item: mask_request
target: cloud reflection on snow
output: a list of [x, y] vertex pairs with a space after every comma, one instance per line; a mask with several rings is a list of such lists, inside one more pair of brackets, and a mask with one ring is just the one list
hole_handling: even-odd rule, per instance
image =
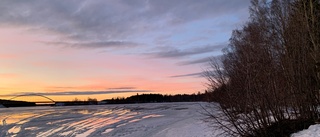
[[[88, 136], [96, 134], [106, 134], [119, 127], [122, 126], [145, 119], [150, 118], [158, 117], [163, 116], [155, 114], [142, 112], [132, 109], [128, 109], [124, 107], [120, 107], [90, 106], [76, 106], [72, 107], [59, 107], [35, 108], [31, 110], [33, 111], [28, 111], [29, 108], [24, 109], [20, 107], [18, 111], [10, 108], [9, 112], [1, 111], [0, 117], [2, 121], [0, 128], [1, 129], [0, 134], [2, 136], [17, 136], [21, 135], [30, 136], [51, 136], [55, 135], [64, 136]], [[91, 107], [98, 107], [94, 109]]]

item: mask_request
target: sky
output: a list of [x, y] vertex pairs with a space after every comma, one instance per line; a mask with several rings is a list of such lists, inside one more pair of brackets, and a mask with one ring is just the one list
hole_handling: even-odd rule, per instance
[[55, 100], [71, 100], [75, 98], [82, 99], [90, 97], [100, 100], [115, 97], [125, 97], [139, 93], [182, 94], [189, 94], [203, 92], [206, 88], [206, 80], [200, 73], [206, 69], [209, 58], [222, 55], [222, 49], [226, 47], [232, 31], [245, 23], [249, 15], [248, 8], [251, 0], [126, 0], [4, 0], [0, 0], [0, 98], [6, 99], [16, 95], [29, 94], [35, 93], [48, 96]]

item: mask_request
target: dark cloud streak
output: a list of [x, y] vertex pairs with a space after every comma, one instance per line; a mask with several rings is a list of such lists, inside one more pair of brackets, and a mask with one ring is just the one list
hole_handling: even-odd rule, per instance
[[172, 47], [166, 47], [161, 49], [161, 51], [152, 53], [147, 53], [147, 55], [150, 55], [157, 58], [174, 58], [188, 56], [201, 54], [208, 53], [216, 51], [220, 51], [226, 45], [222, 44], [220, 45], [208, 45], [194, 48], [190, 48], [183, 50]]
[[198, 72], [200, 73], [192, 73], [188, 74], [178, 75], [170, 76], [171, 78], [175, 78], [188, 77], [203, 77], [203, 72]]
[[99, 42], [84, 42], [80, 43], [64, 42], [42, 42], [50, 45], [59, 45], [71, 47], [76, 48], [130, 48], [139, 46], [140, 44], [132, 42], [120, 41], [103, 41]]
[[111, 94], [126, 93], [130, 93], [147, 92], [152, 92], [154, 91], [146, 90], [131, 90], [127, 89], [129, 90], [115, 90], [99, 91], [73, 91], [57, 92], [25, 92], [13, 94], [5, 95], [1, 95], [4, 96], [13, 96], [24, 95], [33, 94], [49, 96], [62, 96], [79, 95], [94, 95]]
[[219, 55], [217, 56], [211, 57], [213, 56], [198, 59], [185, 61], [179, 62], [176, 64], [181, 65], [187, 65], [202, 64], [208, 64], [212, 59], [216, 59], [220, 60], [221, 59], [223, 55]]
[[185, 61], [177, 63], [179, 65], [190, 65], [197, 64], [208, 63], [210, 61], [210, 57], [205, 57], [207, 58], [203, 58], [189, 61]]

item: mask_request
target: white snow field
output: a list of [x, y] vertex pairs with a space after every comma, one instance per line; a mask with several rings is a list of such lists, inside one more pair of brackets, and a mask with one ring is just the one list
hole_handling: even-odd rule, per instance
[[[202, 114], [203, 110], [201, 106], [205, 106], [209, 104], [202, 102], [184, 102], [180, 103], [157, 103], [135, 104], [102, 105], [82, 106], [68, 106], [46, 107], [31, 107], [9, 108], [0, 108], [0, 137], [216, 137], [222, 132], [221, 129], [213, 129], [210, 123], [203, 122], [206, 116]], [[320, 137], [320, 124], [311, 126], [307, 129], [291, 135], [291, 137]]]
[[155, 137], [207, 137], [216, 136], [219, 134], [219, 130], [214, 131], [209, 127], [209, 123], [204, 122], [203, 120], [206, 116], [201, 114], [202, 109], [200, 105], [204, 105], [207, 103], [201, 102], [191, 102], [189, 103], [159, 103], [137, 104], [100, 105], [90, 106], [75, 106], [41, 107], [2, 108], [0, 108], [0, 136], [33, 137], [57, 137], [61, 136], [74, 137]]
[[317, 125], [312, 125], [307, 129], [301, 131], [297, 133], [292, 134], [291, 137], [320, 137], [320, 124], [315, 124]]

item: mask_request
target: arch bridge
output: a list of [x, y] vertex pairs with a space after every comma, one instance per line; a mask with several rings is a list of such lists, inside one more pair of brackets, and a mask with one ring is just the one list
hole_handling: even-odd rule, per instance
[[13, 97], [8, 100], [13, 101], [18, 101], [15, 99], [22, 97], [30, 97], [34, 96], [43, 98], [47, 100], [49, 101], [26, 101], [29, 102], [35, 103], [42, 104], [40, 103], [45, 104], [54, 104], [57, 102], [52, 99], [44, 95], [38, 94], [24, 94], [22, 95], [18, 95]]

